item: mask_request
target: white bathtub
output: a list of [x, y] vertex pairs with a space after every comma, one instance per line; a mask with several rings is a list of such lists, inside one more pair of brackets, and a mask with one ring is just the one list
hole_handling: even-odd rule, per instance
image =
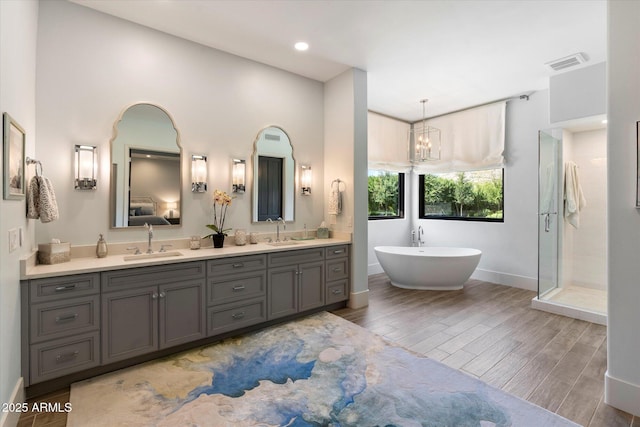
[[428, 290], [455, 290], [462, 289], [464, 284], [469, 278], [477, 266], [482, 254], [480, 250], [468, 248], [440, 247], [411, 247], [379, 246], [374, 248], [380, 264], [390, 279], [392, 284], [400, 288]]

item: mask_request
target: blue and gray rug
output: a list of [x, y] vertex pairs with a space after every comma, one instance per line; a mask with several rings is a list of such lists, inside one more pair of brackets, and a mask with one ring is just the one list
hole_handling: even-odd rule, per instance
[[551, 426], [577, 426], [565, 419], [428, 358], [420, 357], [406, 350], [389, 344], [377, 335], [334, 315], [323, 313], [313, 316], [99, 377], [71, 385], [71, 408], [67, 426], [150, 426], [423, 426], [428, 427]]

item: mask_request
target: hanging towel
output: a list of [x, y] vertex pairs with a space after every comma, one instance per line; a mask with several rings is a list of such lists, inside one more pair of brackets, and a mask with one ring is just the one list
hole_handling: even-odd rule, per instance
[[48, 178], [36, 175], [30, 181], [27, 193], [27, 218], [32, 219], [40, 219], [42, 223], [47, 223], [59, 219], [59, 213], [54, 190], [52, 184]]
[[586, 207], [586, 201], [579, 181], [578, 166], [573, 162], [566, 162], [565, 165], [564, 201], [564, 217], [574, 228], [579, 229], [579, 214], [580, 210]]
[[337, 189], [332, 189], [330, 193], [329, 200], [329, 204], [328, 213], [331, 215], [339, 215], [342, 210], [342, 193]]

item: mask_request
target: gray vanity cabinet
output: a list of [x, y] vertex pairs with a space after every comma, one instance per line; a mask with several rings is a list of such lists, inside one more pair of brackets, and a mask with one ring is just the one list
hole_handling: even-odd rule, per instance
[[99, 301], [100, 283], [98, 274], [84, 274], [42, 279], [35, 279], [23, 282], [22, 289], [23, 347], [23, 369], [26, 385], [40, 382], [94, 367], [100, 365], [100, 306]]
[[107, 364], [206, 337], [205, 300], [205, 262], [193, 262], [188, 263], [102, 272], [102, 363]]
[[211, 336], [257, 324], [267, 320], [266, 307], [266, 264], [267, 256], [262, 254], [213, 260], [207, 261], [207, 333]]
[[350, 270], [349, 245], [332, 246], [326, 249], [326, 295], [325, 299], [327, 305], [347, 300], [348, 299]]
[[275, 319], [300, 312], [323, 306], [325, 302], [325, 281], [324, 248], [315, 248], [286, 252], [268, 254], [267, 284], [268, 288], [267, 315], [269, 320]]

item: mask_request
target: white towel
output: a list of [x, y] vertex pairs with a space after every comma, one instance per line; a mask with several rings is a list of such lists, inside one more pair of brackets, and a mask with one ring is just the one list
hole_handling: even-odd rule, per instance
[[574, 228], [579, 229], [579, 214], [580, 210], [586, 207], [586, 201], [579, 181], [578, 166], [573, 162], [566, 162], [565, 165], [564, 201], [564, 217]]
[[338, 189], [332, 189], [329, 196], [328, 209], [328, 215], [339, 215], [342, 210], [342, 192]]
[[42, 223], [47, 223], [59, 219], [59, 213], [54, 190], [52, 184], [49, 179], [41, 176], [34, 176], [30, 181], [27, 193], [27, 218], [32, 219], [40, 219]]

